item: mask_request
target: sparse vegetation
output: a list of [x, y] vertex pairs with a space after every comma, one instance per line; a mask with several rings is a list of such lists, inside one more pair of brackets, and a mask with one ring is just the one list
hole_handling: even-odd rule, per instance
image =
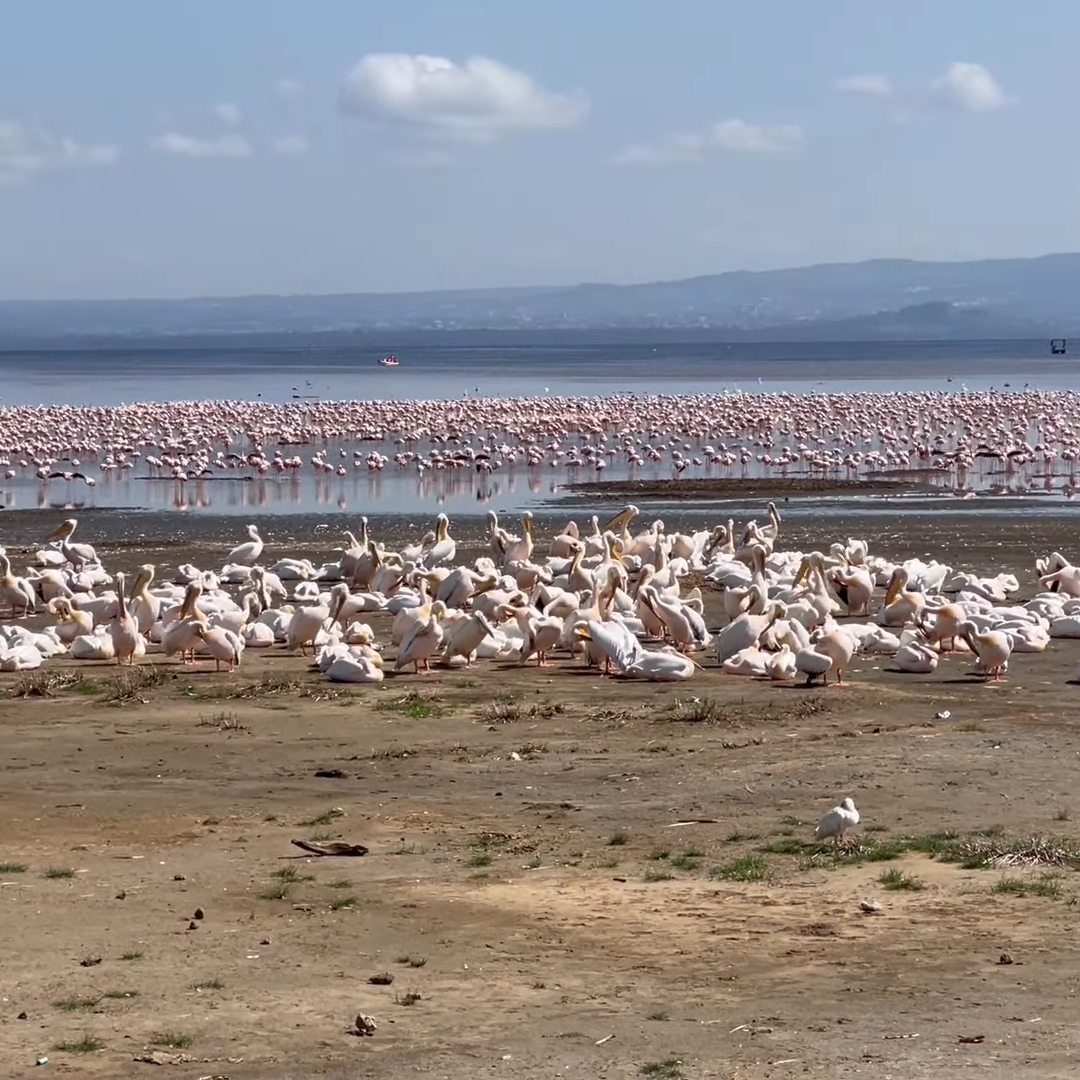
[[520, 721], [526, 714], [514, 695], [506, 694], [497, 697], [492, 701], [484, 705], [480, 711], [480, 719], [484, 722], [490, 724], [508, 724]]
[[1060, 879], [1056, 875], [1044, 874], [1036, 878], [1003, 877], [993, 885], [991, 891], [995, 893], [1036, 896], [1057, 899], [1061, 893]]
[[172, 1031], [163, 1031], [152, 1034], [149, 1041], [151, 1045], [167, 1047], [173, 1049], [185, 1049], [191, 1046], [194, 1041], [193, 1037], [185, 1033]]
[[121, 955], [121, 959], [125, 961], [135, 961], [141, 959], [143, 956], [143, 952], [139, 951], [129, 951]]
[[658, 861], [662, 861], [667, 859], [670, 857], [671, 853], [670, 849], [664, 848], [656, 848], [651, 851], [648, 856], [651, 860]]
[[341, 879], [326, 883], [326, 887], [336, 889], [347, 889], [352, 887], [352, 882], [347, 879]]
[[919, 879], [914, 877], [899, 869], [894, 867], [883, 872], [877, 879], [884, 889], [891, 891], [922, 891], [925, 887], [925, 883]]
[[220, 980], [216, 978], [202, 981], [193, 984], [192, 989], [197, 991], [214, 990], [220, 990], [224, 988], [224, 983]]
[[656, 883], [666, 881], [674, 880], [675, 875], [667, 871], [661, 870], [647, 869], [643, 876], [643, 880], [647, 883]]
[[61, 999], [52, 1002], [53, 1006], [61, 1011], [70, 1012], [81, 1011], [91, 1009], [97, 1005], [100, 999], [97, 997], [70, 997]]
[[47, 879], [52, 880], [60, 880], [73, 878], [75, 875], [75, 870], [70, 868], [50, 867], [45, 869], [42, 876]]
[[676, 1058], [669, 1058], [643, 1064], [640, 1069], [641, 1075], [652, 1080], [684, 1080], [685, 1075], [682, 1069], [682, 1062]]
[[696, 870], [700, 867], [700, 859], [704, 856], [704, 852], [693, 848], [689, 848], [679, 854], [671, 857], [669, 861], [671, 866], [677, 869], [689, 872]]
[[100, 1040], [88, 1034], [84, 1034], [79, 1040], [61, 1042], [54, 1044], [52, 1048], [54, 1052], [77, 1054], [93, 1053], [104, 1049], [105, 1044]]
[[758, 854], [746, 854], [737, 857], [724, 864], [712, 868], [709, 872], [709, 876], [714, 879], [740, 881], [756, 881], [764, 879], [768, 872], [768, 867], [763, 857]]
[[10, 862], [0, 863], [0, 874], [17, 874], [26, 872], [28, 868], [25, 864]]
[[422, 1000], [422, 996], [418, 991], [410, 990], [399, 995], [395, 993], [394, 999], [397, 1004], [408, 1007]]
[[700, 698], [695, 697], [687, 699], [676, 699], [670, 709], [670, 719], [677, 722], [712, 724], [728, 722], [728, 712], [718, 701], [709, 697]]
[[338, 897], [329, 903], [329, 911], [335, 911], [351, 909], [357, 905], [358, 901], [355, 896]]
[[169, 678], [168, 672], [151, 664], [143, 664], [121, 671], [104, 681], [101, 690], [101, 703], [107, 705], [124, 705], [132, 702], [146, 704], [147, 700], [143, 695], [148, 691], [164, 684]]
[[307, 882], [315, 880], [314, 876], [309, 874], [304, 874], [293, 867], [284, 867], [273, 871], [272, 876], [281, 882], [287, 884], [295, 884]]
[[138, 996], [138, 991], [132, 990], [109, 990], [102, 997], [112, 1000], [125, 1000], [134, 998]]
[[197, 726], [211, 728], [218, 731], [227, 732], [237, 732], [250, 733], [250, 728], [239, 721], [234, 713], [222, 711], [210, 716], [202, 717], [197, 721]]
[[668, 1013], [664, 1011], [657, 1011], [648, 1015], [647, 1019], [652, 1021], [663, 1022], [670, 1020], [670, 1017]]
[[258, 894], [259, 899], [274, 901], [281, 901], [287, 899], [289, 892], [289, 886], [284, 883], [280, 883]]
[[441, 716], [443, 712], [442, 708], [437, 705], [434, 700], [426, 698], [414, 689], [401, 697], [379, 702], [377, 708], [382, 711], [395, 712], [414, 719], [422, 719]]
[[466, 866], [472, 868], [478, 868], [490, 866], [495, 859], [490, 852], [484, 851], [479, 851], [473, 853], [466, 861]]
[[71, 688], [81, 681], [81, 677], [78, 673], [68, 670], [59, 670], [46, 667], [24, 672], [16, 683], [10, 689], [10, 694], [16, 698], [53, 698], [63, 691]]
[[627, 844], [629, 839], [629, 835], [627, 831], [622, 829], [616, 829], [610, 836], [607, 842], [609, 846], [623, 846]]

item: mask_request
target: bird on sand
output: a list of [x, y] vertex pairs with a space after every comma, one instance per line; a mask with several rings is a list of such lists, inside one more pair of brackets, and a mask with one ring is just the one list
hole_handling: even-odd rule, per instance
[[832, 837], [837, 845], [842, 842], [846, 831], [859, 823], [860, 815], [851, 797], [846, 797], [837, 805], [824, 814], [820, 820], [815, 833], [815, 839], [821, 841]]

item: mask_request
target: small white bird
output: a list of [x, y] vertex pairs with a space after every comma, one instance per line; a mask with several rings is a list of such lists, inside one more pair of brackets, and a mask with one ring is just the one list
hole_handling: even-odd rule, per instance
[[837, 845], [841, 844], [845, 832], [859, 823], [860, 815], [851, 797], [846, 797], [837, 805], [824, 814], [820, 820], [815, 833], [815, 839], [819, 841], [832, 837]]

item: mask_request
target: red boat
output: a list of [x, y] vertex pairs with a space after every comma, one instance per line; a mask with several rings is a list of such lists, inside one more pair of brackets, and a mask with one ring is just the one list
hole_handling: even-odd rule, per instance
[[395, 355], [390, 355], [383, 358], [378, 363], [383, 366], [398, 366], [399, 363]]

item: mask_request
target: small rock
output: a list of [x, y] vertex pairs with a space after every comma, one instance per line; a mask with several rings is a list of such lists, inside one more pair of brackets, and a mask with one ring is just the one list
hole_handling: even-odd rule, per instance
[[362, 1036], [373, 1036], [377, 1028], [377, 1023], [375, 1019], [367, 1014], [360, 1013], [356, 1015], [355, 1024], [355, 1030], [357, 1035]]
[[1005, 952], [1000, 955], [997, 962], [1000, 965], [1010, 965], [1015, 962], [1013, 957], [1009, 953]]
[[189, 931], [198, 929], [198, 924], [194, 921], [190, 921], [187, 928]]
[[272, 944], [271, 939], [267, 938], [263, 938], [265, 939], [260, 939], [259, 944], [264, 946]]
[[178, 882], [186, 880], [184, 875], [180, 874], [174, 874], [173, 879], [174, 882]]
[[37, 1058], [34, 1065], [41, 1066], [45, 1065], [49, 1063], [49, 1057], [42, 1055]]
[[318, 778], [327, 778], [342, 779], [346, 778], [346, 774], [342, 769], [319, 769], [315, 771], [314, 776]]
[[80, 961], [80, 966], [89, 967], [98, 965], [102, 963], [102, 958], [99, 956], [95, 957], [86, 957]]
[[368, 979], [368, 983], [375, 985], [389, 985], [393, 983], [394, 979], [394, 974], [387, 972], [382, 972], [371, 975]]
[[18, 1014], [17, 1019], [20, 1020], [24, 1020], [28, 1019], [28, 1014], [24, 1011]]
[[197, 907], [192, 915], [195, 920], [203, 920], [205, 917], [205, 912], [201, 907]]
[[883, 905], [876, 901], [864, 900], [860, 902], [860, 908], [864, 913], [873, 914], [880, 913], [884, 910]]
[[119, 900], [124, 900], [126, 897], [126, 891], [122, 890], [118, 893], [117, 893], [115, 898]]

